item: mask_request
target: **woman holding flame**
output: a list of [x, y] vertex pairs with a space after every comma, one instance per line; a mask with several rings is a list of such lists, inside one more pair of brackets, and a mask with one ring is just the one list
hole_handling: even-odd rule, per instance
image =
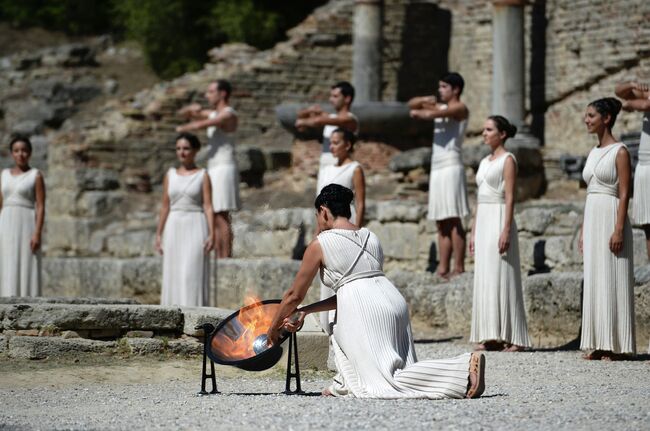
[[[315, 202], [317, 220], [321, 233], [306, 249], [301, 266], [291, 287], [285, 293], [267, 335], [271, 343], [276, 343], [283, 328], [294, 333], [300, 328], [307, 314], [337, 309], [333, 328], [332, 341], [338, 373], [331, 386], [323, 391], [323, 395], [389, 399], [406, 398], [476, 398], [484, 392], [485, 356], [478, 353], [468, 353], [449, 359], [417, 361], [411, 330], [407, 305], [403, 297], [382, 271], [383, 263], [383, 252], [377, 236], [365, 228], [359, 228], [350, 222], [350, 206], [353, 196], [352, 190], [336, 184], [330, 184], [321, 191]], [[313, 278], [319, 270], [322, 282], [334, 290], [337, 295], [297, 310], [297, 306], [303, 301]], [[288, 319], [297, 311], [299, 316], [297, 321]]]

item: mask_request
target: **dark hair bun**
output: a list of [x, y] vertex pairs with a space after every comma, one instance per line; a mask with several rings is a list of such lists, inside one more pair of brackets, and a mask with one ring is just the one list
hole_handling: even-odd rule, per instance
[[610, 122], [607, 127], [611, 130], [615, 123], [617, 116], [620, 111], [622, 107], [622, 103], [618, 99], [611, 97], [604, 98], [598, 99], [592, 102], [588, 106], [592, 107], [602, 116], [610, 116]]
[[503, 142], [509, 138], [516, 136], [517, 131], [517, 127], [509, 122], [505, 117], [498, 115], [492, 115], [487, 118], [492, 121], [495, 125], [498, 131], [507, 135]]
[[175, 140], [175, 142], [177, 142], [182, 139], [186, 140], [190, 143], [190, 147], [195, 150], [199, 150], [201, 146], [201, 142], [197, 136], [191, 133], [187, 132], [183, 132], [179, 134], [178, 134]]
[[322, 205], [328, 208], [334, 217], [342, 216], [346, 218], [351, 218], [351, 212], [350, 205], [354, 197], [353, 192], [349, 189], [338, 184], [329, 184], [322, 189], [315, 201], [315, 208], [319, 209]]

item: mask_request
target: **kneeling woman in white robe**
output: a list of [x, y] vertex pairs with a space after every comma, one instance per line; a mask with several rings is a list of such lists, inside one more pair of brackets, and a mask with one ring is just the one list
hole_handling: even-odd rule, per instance
[[[323, 395], [346, 396], [364, 398], [427, 398], [431, 399], [479, 397], [484, 389], [485, 358], [482, 354], [468, 353], [449, 359], [417, 361], [406, 302], [397, 289], [383, 273], [383, 252], [377, 236], [365, 228], [359, 228], [350, 222], [350, 203], [353, 197], [352, 191], [335, 183], [324, 188], [316, 199], [317, 219], [321, 232], [307, 248], [300, 268], [291, 288], [286, 291], [268, 334], [270, 342], [278, 341], [282, 327], [293, 332], [301, 326], [306, 314], [336, 309], [336, 318], [333, 328], [332, 343], [338, 372], [331, 386], [323, 391]], [[297, 310], [319, 268], [322, 281], [336, 292], [335, 296]], [[300, 319], [294, 324], [287, 318], [299, 310]]]

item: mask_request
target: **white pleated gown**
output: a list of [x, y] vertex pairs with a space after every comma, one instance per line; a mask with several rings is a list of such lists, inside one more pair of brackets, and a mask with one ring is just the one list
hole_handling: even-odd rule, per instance
[[168, 190], [170, 202], [170, 211], [164, 227], [163, 236], [163, 275], [161, 299], [161, 305], [192, 306], [209, 306], [209, 256], [204, 253], [203, 248], [209, 234], [206, 217], [204, 213], [202, 193], [205, 170], [202, 169], [192, 175], [182, 176], [177, 174], [176, 169], [172, 168], [168, 172]]
[[452, 118], [441, 118], [434, 119], [434, 133], [429, 184], [428, 218], [432, 220], [443, 220], [451, 218], [463, 218], [470, 214], [467, 196], [465, 172], [461, 154], [461, 147], [468, 120], [458, 121]]
[[504, 225], [506, 212], [503, 167], [508, 156], [517, 162], [510, 152], [491, 161], [488, 156], [481, 161], [476, 177], [478, 188], [478, 204], [476, 214], [474, 241], [475, 258], [473, 302], [470, 342], [481, 343], [491, 340], [527, 347], [531, 345], [528, 332], [522, 289], [517, 227], [514, 218], [511, 225], [509, 248], [503, 255], [499, 254], [498, 241]]
[[[201, 158], [208, 157], [207, 166], [212, 188], [212, 204], [214, 213], [235, 211], [240, 209], [240, 201], [239, 184], [240, 180], [239, 171], [236, 158], [234, 138], [231, 133], [227, 133], [215, 126], [207, 128], [208, 143], [207, 154], [202, 154]], [[236, 112], [231, 106], [224, 109], [236, 116]], [[214, 118], [218, 115], [218, 111], [213, 111], [208, 118]]]
[[650, 225], [650, 112], [645, 112], [643, 116], [643, 120], [638, 157], [638, 162], [635, 170], [634, 185], [634, 195], [632, 203], [632, 212], [631, 216], [633, 221], [636, 225]]
[[397, 289], [382, 272], [383, 252], [378, 238], [365, 227], [357, 231], [334, 229], [323, 232], [317, 237], [323, 252], [324, 266], [321, 270], [321, 278], [324, 283], [335, 290], [337, 295], [337, 309], [332, 339], [335, 361], [338, 372], [330, 389], [335, 396], [345, 396], [361, 398], [428, 398], [432, 399], [451, 398], [464, 398], [467, 389], [470, 353], [448, 359], [417, 361], [412, 337], [407, 304]]
[[583, 171], [583, 177], [588, 186], [584, 212], [583, 233], [584, 278], [581, 349], [594, 349], [611, 351], [615, 353], [635, 353], [635, 342], [633, 256], [633, 237], [630, 223], [627, 219], [624, 226], [623, 251], [617, 256], [609, 250], [609, 241], [614, 230], [616, 221], [618, 201], [618, 176], [615, 161], [619, 148], [626, 148], [623, 144], [619, 143], [600, 148], [596, 147], [590, 152]]
[[[353, 176], [355, 169], [361, 165], [358, 162], [354, 161], [344, 165], [328, 165], [320, 168], [318, 181], [320, 181], [317, 185], [317, 194], [319, 194], [325, 186], [334, 183], [350, 189], [354, 192]], [[329, 334], [331, 334], [331, 325], [334, 320], [334, 311], [320, 312], [320, 323], [322, 328]], [[333, 290], [321, 282], [320, 285], [320, 300], [326, 299], [336, 294]], [[356, 217], [355, 204], [353, 199], [350, 207], [352, 215], [350, 219], [351, 223], [356, 223]]]
[[0, 213], [0, 288], [1, 296], [41, 296], [41, 252], [33, 253], [30, 246], [31, 239], [35, 231], [35, 183], [38, 172], [36, 168], [15, 176], [8, 169], [4, 169], [1, 175], [2, 197], [2, 209]]

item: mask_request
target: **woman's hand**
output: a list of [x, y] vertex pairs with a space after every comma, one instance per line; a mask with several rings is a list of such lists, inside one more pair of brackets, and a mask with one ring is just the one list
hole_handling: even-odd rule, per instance
[[581, 227], [578, 243], [578, 248], [581, 255], [585, 254], [584, 253], [583, 238], [583, 231]]
[[155, 250], [158, 254], [163, 255], [162, 242], [161, 235], [156, 235], [155, 244]]
[[213, 235], [209, 235], [205, 241], [203, 246], [204, 254], [208, 255], [213, 249], [215, 245], [214, 242], [214, 237]]
[[498, 244], [499, 254], [504, 254], [508, 250], [510, 243], [510, 229], [504, 229], [501, 233], [499, 237]]
[[296, 332], [300, 330], [304, 324], [304, 320], [306, 316], [306, 313], [302, 311], [298, 311], [289, 317], [284, 319], [283, 324], [284, 329], [289, 332]]
[[280, 338], [281, 332], [279, 328], [270, 328], [267, 332], [268, 342], [269, 347], [276, 344]]
[[41, 244], [41, 240], [40, 235], [39, 235], [35, 233], [32, 237], [30, 241], [30, 246], [32, 253], [36, 253], [40, 248]]
[[623, 248], [623, 232], [616, 229], [610, 238], [609, 243], [609, 247], [611, 252], [616, 255], [620, 254]]

